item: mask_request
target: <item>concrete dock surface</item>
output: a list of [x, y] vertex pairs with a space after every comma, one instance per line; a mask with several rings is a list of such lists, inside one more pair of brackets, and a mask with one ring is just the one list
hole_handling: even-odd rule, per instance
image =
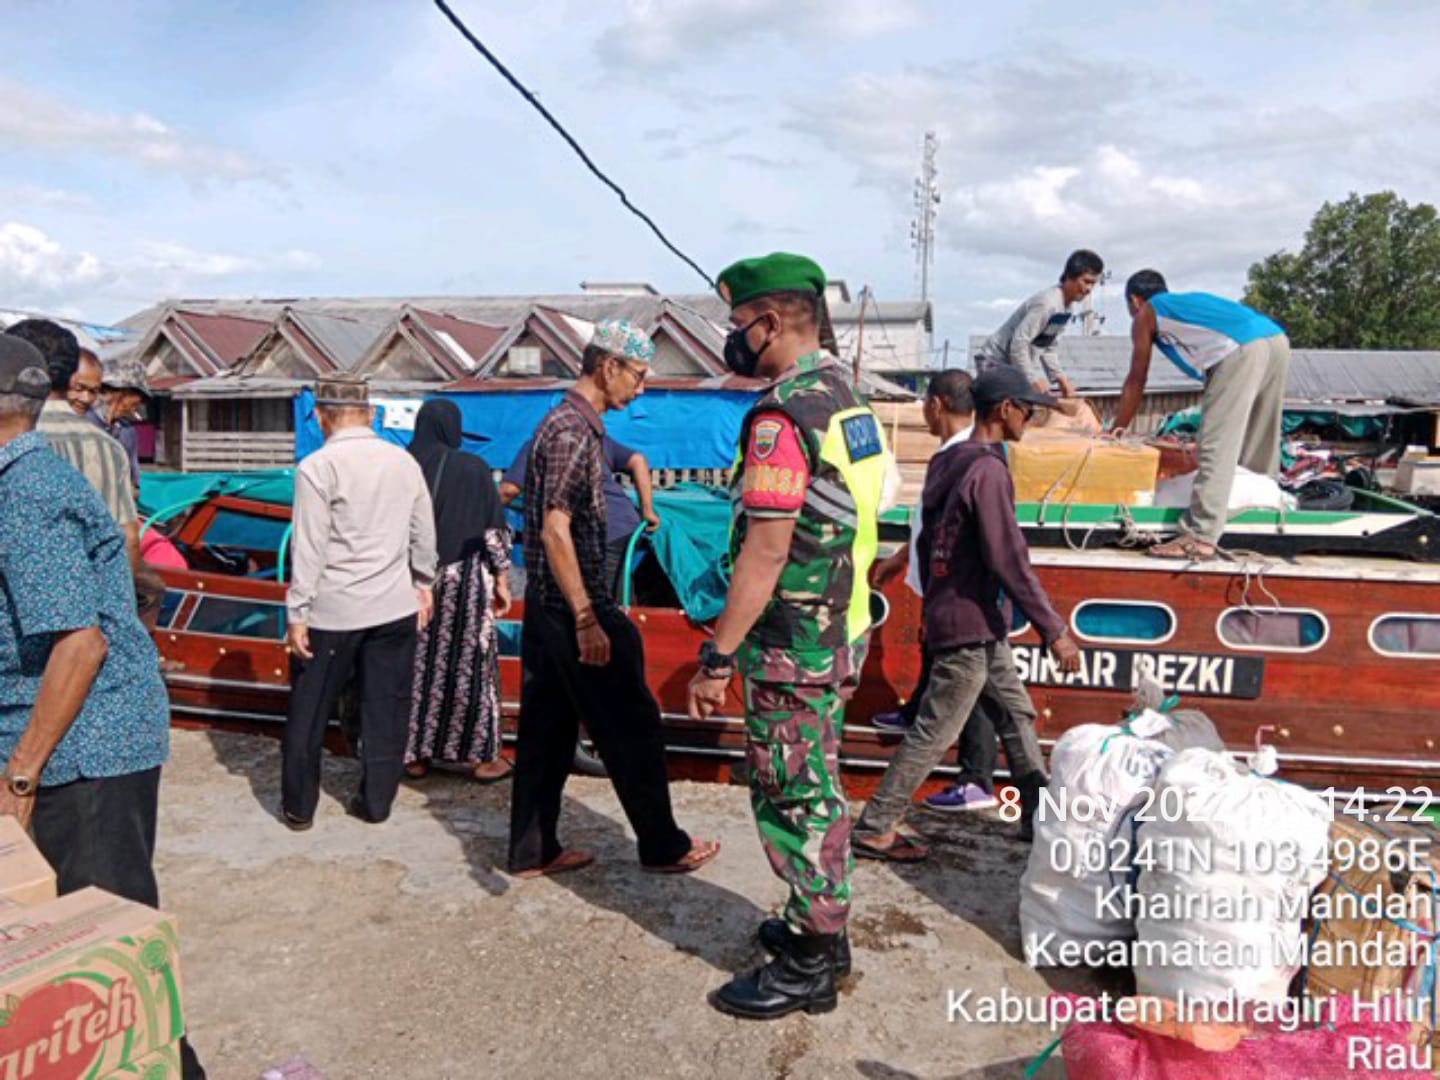
[[[605, 780], [573, 777], [567, 788], [561, 837], [598, 853], [595, 867], [551, 879], [516, 881], [503, 872], [510, 785], [480, 786], [460, 772], [405, 783], [389, 822], [362, 824], [342, 812], [359, 766], [327, 755], [321, 808], [311, 831], [293, 834], [278, 822], [279, 744], [274, 738], [178, 730], [162, 787], [158, 864], [163, 906], [180, 917], [185, 1010], [194, 1042], [214, 1080], [254, 1080], [265, 1068], [302, 1056], [330, 1080], [496, 1077], [726, 1077], [998, 1080], [1016, 1076], [1054, 1036], [1041, 1026], [952, 1022], [947, 1014], [950, 990], [1043, 996], [1051, 989], [1092, 990], [1084, 974], [1038, 974], [1020, 962], [1016, 890], [1029, 850], [990, 812], [952, 821], [918, 813], [913, 820], [939, 849], [928, 863], [907, 867], [859, 864], [851, 928], [856, 966], [833, 1013], [760, 1023], [726, 1017], [708, 1006], [705, 995], [737, 971], [764, 962], [754, 928], [783, 902], [784, 890], [761, 855], [744, 787], [679, 783], [672, 786], [678, 820], [693, 836], [723, 840], [720, 857], [694, 875], [670, 877], [642, 873], [614, 794]], [[1064, 1076], [1056, 1061], [1041, 1076]]]

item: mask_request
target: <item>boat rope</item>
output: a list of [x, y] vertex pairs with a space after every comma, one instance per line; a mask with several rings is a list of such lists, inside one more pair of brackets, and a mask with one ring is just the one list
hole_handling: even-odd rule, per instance
[[674, 244], [659, 227], [652, 218], [633, 204], [624, 190], [597, 166], [578, 142], [540, 101], [468, 27], [444, 0], [434, 0], [437, 7], [467, 42], [488, 61], [509, 84], [536, 110], [572, 149], [592, 174], [617, 195], [624, 207], [646, 224], [663, 245], [698, 274], [712, 291], [716, 289], [716, 283], [699, 264]]

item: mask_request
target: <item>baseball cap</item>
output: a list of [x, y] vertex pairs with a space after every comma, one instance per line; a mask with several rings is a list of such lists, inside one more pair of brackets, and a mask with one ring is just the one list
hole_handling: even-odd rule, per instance
[[1057, 399], [1038, 390], [1019, 369], [1007, 366], [997, 366], [986, 370], [975, 379], [971, 389], [972, 395], [978, 409], [984, 411], [1005, 400], [1031, 404], [1053, 408], [1058, 404]]
[[34, 345], [20, 338], [7, 335], [0, 335], [0, 393], [15, 394], [34, 399], [45, 399], [50, 395], [51, 383], [43, 354]]

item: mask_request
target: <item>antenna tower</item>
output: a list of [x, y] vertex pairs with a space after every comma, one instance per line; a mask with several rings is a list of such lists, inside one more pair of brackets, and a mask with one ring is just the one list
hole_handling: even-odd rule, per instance
[[914, 183], [913, 200], [916, 215], [911, 221], [910, 235], [912, 246], [915, 250], [920, 281], [920, 298], [922, 302], [929, 299], [929, 278], [934, 259], [935, 231], [938, 208], [941, 200], [936, 163], [938, 141], [935, 132], [931, 131], [924, 136], [921, 170]]

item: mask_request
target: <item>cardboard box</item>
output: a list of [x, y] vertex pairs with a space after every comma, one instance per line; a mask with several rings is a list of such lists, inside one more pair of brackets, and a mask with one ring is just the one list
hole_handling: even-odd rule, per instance
[[0, 1080], [74, 1080], [81, 1077], [107, 1077], [164, 1050], [184, 1033], [177, 933], [173, 917], [90, 887], [38, 906], [0, 912], [0, 1066]]
[[105, 1075], [103, 1080], [120, 1080], [120, 1078], [138, 1078], [138, 1080], [182, 1080], [182, 1066], [178, 1040], [155, 1052]]
[[1144, 506], [1153, 505], [1160, 455], [1157, 449], [1138, 443], [1055, 432], [1027, 432], [1021, 442], [1006, 444], [1017, 502], [1044, 502], [1052, 506], [1070, 503]]
[[27, 906], [54, 900], [57, 894], [55, 873], [37, 849], [32, 839], [14, 817], [0, 817], [0, 899]]

